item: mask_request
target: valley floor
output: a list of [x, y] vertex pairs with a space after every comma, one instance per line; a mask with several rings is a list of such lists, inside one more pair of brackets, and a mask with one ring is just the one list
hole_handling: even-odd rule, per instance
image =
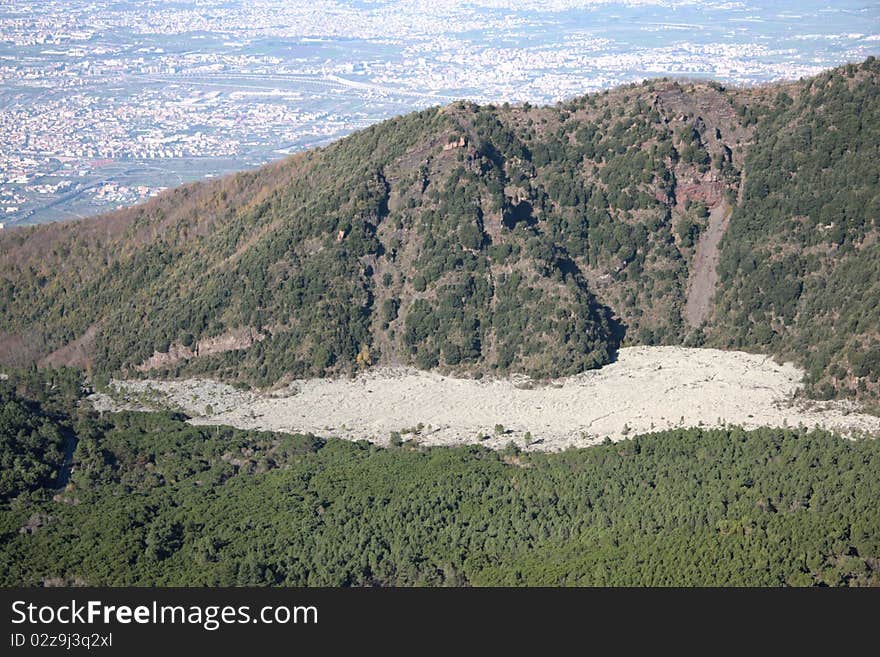
[[795, 399], [804, 372], [790, 363], [780, 365], [767, 356], [739, 352], [673, 347], [634, 347], [620, 350], [618, 361], [600, 369], [542, 384], [519, 378], [488, 380], [461, 379], [405, 368], [377, 368], [352, 379], [319, 379], [295, 381], [284, 389], [270, 393], [248, 392], [209, 380], [159, 381], [114, 381], [115, 395], [93, 395], [92, 400], [98, 410], [169, 407], [185, 411], [197, 425], [229, 425], [244, 429], [300, 432], [387, 444], [392, 432], [401, 432], [403, 440], [414, 438], [424, 445], [479, 443], [498, 449], [512, 441], [523, 449], [552, 451], [676, 427], [739, 425], [747, 429], [763, 426], [817, 426], [847, 434], [866, 432], [880, 435], [880, 417], [863, 414], [845, 403], [824, 403]]

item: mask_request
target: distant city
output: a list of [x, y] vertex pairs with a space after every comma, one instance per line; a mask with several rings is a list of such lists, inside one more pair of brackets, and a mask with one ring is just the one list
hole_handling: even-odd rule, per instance
[[257, 166], [295, 151], [329, 142], [355, 130], [398, 114], [467, 97], [478, 102], [547, 103], [629, 82], [663, 76], [711, 78], [736, 86], [797, 77], [880, 52], [880, 4], [867, 2], [745, 2], [518, 0], [438, 0], [337, 2], [181, 0], [165, 1], [0, 0], [0, 227], [85, 216], [140, 202], [171, 186]]

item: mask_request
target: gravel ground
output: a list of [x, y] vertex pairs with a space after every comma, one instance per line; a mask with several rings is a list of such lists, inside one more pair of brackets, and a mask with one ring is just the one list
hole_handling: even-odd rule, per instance
[[366, 439], [386, 445], [393, 431], [433, 446], [478, 443], [497, 449], [513, 441], [521, 448], [552, 451], [669, 428], [734, 424], [749, 428], [764, 426], [819, 426], [848, 434], [863, 433], [880, 434], [880, 418], [859, 413], [853, 404], [794, 401], [804, 372], [790, 363], [778, 364], [769, 357], [741, 352], [673, 347], [637, 347], [621, 349], [617, 361], [600, 369], [541, 384], [519, 377], [489, 380], [460, 379], [407, 368], [375, 368], [353, 379], [317, 379], [293, 381], [288, 387], [271, 393], [244, 391], [214, 381], [198, 379], [178, 381], [114, 381], [115, 395], [93, 395], [98, 410], [161, 408], [177, 408], [192, 416], [193, 424], [224, 424], [246, 429], [309, 432], [348, 439]]

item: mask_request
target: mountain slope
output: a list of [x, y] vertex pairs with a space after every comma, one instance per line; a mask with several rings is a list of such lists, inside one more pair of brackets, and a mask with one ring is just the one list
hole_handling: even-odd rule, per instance
[[712, 333], [725, 346], [766, 350], [798, 361], [808, 368], [808, 381], [819, 397], [830, 398], [839, 393], [876, 399], [880, 390], [880, 250], [877, 240], [880, 223], [880, 92], [877, 63], [871, 59], [860, 67], [851, 66], [816, 77], [795, 88], [796, 95], [780, 92], [755, 130], [754, 143], [749, 149], [746, 167], [748, 174], [741, 203], [734, 211], [722, 251], [719, 296]]
[[[79, 364], [101, 373], [209, 374], [268, 386], [287, 377], [342, 373], [380, 363], [436, 367], [461, 374], [520, 372], [542, 377], [567, 374], [608, 363], [619, 344], [709, 344], [767, 351], [794, 357], [809, 366], [816, 392], [876, 398], [879, 364], [872, 354], [878, 333], [876, 233], [877, 64], [873, 59], [798, 83], [737, 90], [710, 83], [646, 82], [544, 108], [456, 104], [393, 119], [322, 148], [228, 179], [186, 186], [136, 208], [79, 222], [5, 231], [0, 236], [0, 361], [10, 364]], [[734, 208], [721, 248], [718, 291], [705, 324], [695, 329], [684, 318], [692, 259], [711, 210], [724, 201]], [[832, 333], [843, 315], [849, 317], [844, 338]], [[824, 286], [834, 297], [816, 312]]]

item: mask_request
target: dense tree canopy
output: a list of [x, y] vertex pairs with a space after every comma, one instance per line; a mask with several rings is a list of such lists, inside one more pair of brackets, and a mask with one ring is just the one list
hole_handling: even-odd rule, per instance
[[781, 91], [757, 123], [753, 144], [748, 152], [742, 204], [736, 208], [724, 241], [719, 271], [720, 281], [715, 325], [709, 333], [724, 346], [775, 352], [798, 361], [806, 367], [811, 392], [822, 398], [842, 396], [876, 400], [880, 389], [880, 246], [877, 242], [880, 214], [880, 64], [872, 58], [860, 66], [845, 67], [804, 82], [795, 99]]
[[[7, 498], [0, 509], [0, 584], [187, 585], [853, 585], [880, 584], [880, 514], [880, 443], [877, 439], [845, 440], [821, 431], [768, 429], [746, 432], [738, 428], [675, 430], [558, 454], [493, 452], [477, 446], [429, 449], [398, 440], [392, 449], [317, 437], [240, 431], [225, 427], [194, 427], [171, 413], [79, 414], [74, 422], [78, 439], [72, 479], [63, 492], [34, 489]], [[27, 416], [17, 426], [41, 426], [40, 410], [8, 396]], [[58, 466], [51, 456], [22, 448], [37, 469]]]

